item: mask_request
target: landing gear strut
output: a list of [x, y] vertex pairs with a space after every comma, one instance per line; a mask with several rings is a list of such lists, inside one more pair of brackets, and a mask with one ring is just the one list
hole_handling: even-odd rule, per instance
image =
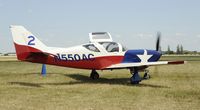
[[139, 81], [140, 83], [142, 79], [141, 78], [139, 75], [138, 70], [137, 68], [132, 68], [134, 69], [130, 69], [130, 71], [132, 75], [132, 77], [130, 79], [131, 84], [139, 84]]
[[97, 70], [92, 70], [91, 75], [90, 73], [90, 78], [94, 80], [99, 79], [99, 74], [95, 71]]

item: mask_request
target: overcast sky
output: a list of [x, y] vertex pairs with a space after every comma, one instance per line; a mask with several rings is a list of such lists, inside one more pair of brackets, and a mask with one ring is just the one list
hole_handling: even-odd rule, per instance
[[161, 42], [162, 50], [167, 50], [167, 45], [171, 45], [171, 49], [175, 49], [178, 44], [182, 44], [185, 50], [196, 50], [200, 51], [200, 0], [0, 0], [0, 52], [15, 52], [12, 40], [11, 33], [8, 26], [12, 24], [19, 25], [23, 25], [48, 46], [65, 47], [86, 43], [89, 39], [88, 34], [90, 32], [106, 31], [110, 32], [113, 37], [114, 41], [120, 42], [130, 49], [138, 49], [142, 48], [149, 49], [155, 49], [156, 33], [158, 31], [162, 32], [162, 37]]

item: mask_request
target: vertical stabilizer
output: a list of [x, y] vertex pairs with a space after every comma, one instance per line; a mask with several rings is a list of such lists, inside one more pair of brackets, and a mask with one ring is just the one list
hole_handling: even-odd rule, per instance
[[10, 27], [12, 34], [13, 39], [16, 51], [17, 57], [20, 60], [26, 60], [26, 59], [31, 53], [36, 52], [45, 52], [47, 49], [47, 47], [35, 36], [30, 32], [27, 30], [22, 26], [15, 25], [11, 25]]

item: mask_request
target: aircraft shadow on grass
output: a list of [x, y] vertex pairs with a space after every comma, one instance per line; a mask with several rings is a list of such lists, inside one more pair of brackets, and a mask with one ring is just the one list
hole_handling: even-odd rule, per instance
[[43, 87], [41, 85], [36, 83], [22, 82], [7, 82], [12, 85], [17, 85], [29, 87]]
[[65, 74], [65, 76], [69, 77], [76, 80], [76, 82], [71, 82], [68, 84], [79, 84], [88, 83], [101, 84], [105, 84], [118, 85], [131, 86], [135, 87], [133, 86], [140, 87], [145, 87], [160, 88], [170, 88], [166, 86], [157, 85], [147, 84], [142, 84], [134, 85], [130, 84], [130, 78], [102, 78], [102, 77], [97, 80], [93, 80], [91, 79], [87, 76], [82, 75], [78, 74], [69, 74], [71, 75]]
[[129, 86], [138, 87], [143, 87], [160, 88], [170, 88], [166, 86], [165, 86], [149, 84], [143, 84], [133, 85], [129, 83], [130, 78], [102, 78], [101, 76], [101, 78], [97, 80], [93, 80], [88, 77], [88, 76], [77, 74], [61, 74], [67, 77], [69, 77], [75, 80], [75, 81], [56, 83], [39, 83], [23, 82], [7, 82], [12, 85], [17, 85], [31, 87], [35, 87], [39, 88], [40, 87], [44, 87], [46, 85], [58, 86], [61, 85], [67, 85], [84, 84], [102, 84], [119, 85]]

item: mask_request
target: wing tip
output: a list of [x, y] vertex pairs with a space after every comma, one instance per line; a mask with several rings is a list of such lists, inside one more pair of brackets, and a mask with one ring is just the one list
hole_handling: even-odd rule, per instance
[[187, 61], [169, 61], [168, 64], [183, 64], [187, 63]]

